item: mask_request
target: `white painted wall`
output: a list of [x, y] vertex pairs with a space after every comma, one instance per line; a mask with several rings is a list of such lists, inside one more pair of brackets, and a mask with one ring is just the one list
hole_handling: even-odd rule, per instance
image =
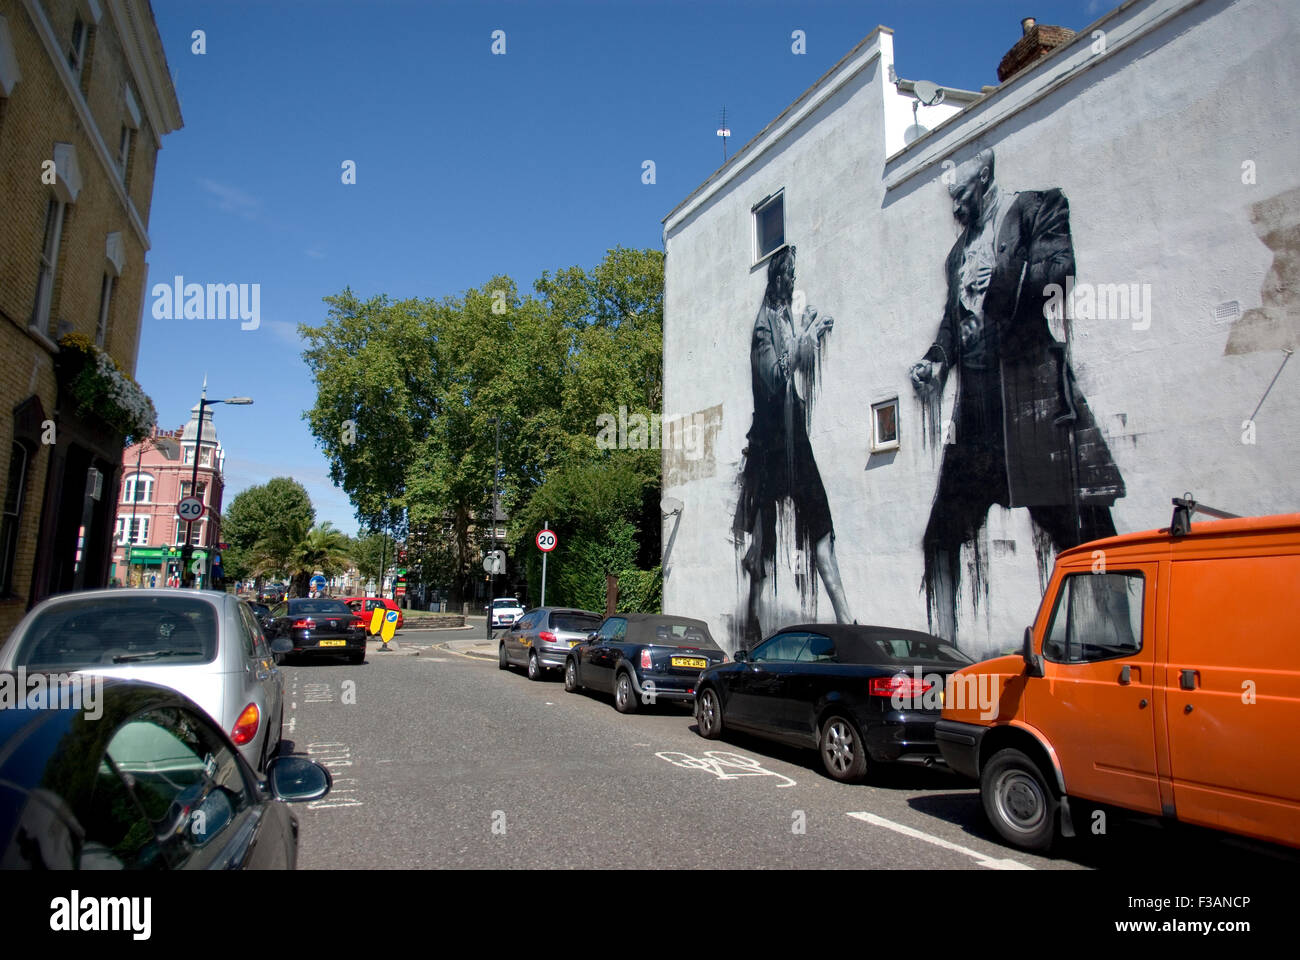
[[[1256, 443], [1242, 443], [1242, 421], [1252, 414], [1300, 329], [1296, 289], [1279, 284], [1268, 232], [1294, 284], [1300, 252], [1300, 128], [1277, 101], [1300, 85], [1300, 4], [1253, 0], [1154, 0], [1113, 10], [1069, 45], [903, 149], [900, 130], [912, 122], [910, 103], [888, 80], [893, 37], [879, 30], [665, 221], [665, 413], [675, 415], [722, 407], [714, 441], [684, 477], [681, 457], [665, 453], [665, 494], [683, 501], [681, 517], [665, 520], [665, 544], [676, 529], [665, 573], [664, 611], [704, 618], [722, 639], [743, 609], [745, 581], [731, 536], [740, 458], [752, 412], [750, 339], [767, 272], [751, 264], [752, 204], [784, 187], [787, 240], [798, 246], [796, 285], [813, 305], [837, 318], [824, 358], [810, 437], [832, 508], [839, 563], [852, 611], [859, 622], [927, 629], [921, 540], [937, 482], [939, 451], [923, 445], [919, 405], [907, 369], [926, 352], [939, 325], [946, 289], [943, 262], [958, 233], [941, 175], [945, 159], [959, 163], [986, 146], [996, 150], [996, 180], [1004, 191], [1062, 188], [1068, 199], [1079, 282], [1151, 284], [1150, 329], [1115, 320], [1074, 321], [1073, 358], [1079, 384], [1124, 476], [1128, 495], [1112, 511], [1120, 533], [1167, 525], [1172, 497], [1191, 490], [1198, 500], [1242, 514], [1300, 511], [1300, 357], [1287, 364], [1256, 419]], [[1016, 645], [1041, 596], [1027, 511], [994, 509], [989, 515], [989, 603], [972, 610], [970, 577], [963, 577], [958, 641], [975, 655]], [[824, 589], [817, 610], [802, 609], [784, 550], [779, 552], [775, 602], [763, 626], [832, 618]], [[1247, 351], [1225, 354], [1232, 322], [1214, 317], [1217, 305], [1238, 300], [1242, 312], [1260, 308], [1267, 291], [1277, 327], [1247, 340]], [[894, 455], [869, 455], [869, 404], [897, 394], [901, 401], [901, 449]], [[945, 390], [945, 419], [955, 396], [956, 373]], [[1107, 49], [1095, 53], [1092, 29], [1103, 30]], [[1242, 183], [1245, 161], [1255, 163], [1255, 184]]]

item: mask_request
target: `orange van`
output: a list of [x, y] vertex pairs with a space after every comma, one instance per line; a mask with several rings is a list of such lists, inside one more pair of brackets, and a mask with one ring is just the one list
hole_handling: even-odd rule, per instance
[[1177, 498], [1171, 528], [1102, 539], [1060, 553], [1033, 627], [1026, 629], [1021, 653], [969, 665], [951, 676], [935, 736], [950, 768], [979, 780], [985, 814], [1002, 837], [1023, 849], [1046, 850], [1057, 835], [1074, 836], [1067, 798], [1121, 807], [1292, 846], [1300, 846], [1300, 513], [1191, 523], [1193, 512], [1232, 516]]

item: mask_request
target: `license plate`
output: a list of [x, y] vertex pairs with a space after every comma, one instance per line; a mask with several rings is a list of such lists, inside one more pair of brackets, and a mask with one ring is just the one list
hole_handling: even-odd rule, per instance
[[671, 665], [674, 667], [680, 667], [696, 669], [705, 669], [708, 665], [708, 660], [700, 658], [678, 657], [671, 657]]
[[569, 644], [570, 648], [574, 647], [575, 646], [581, 641], [569, 641]]
[[324, 647], [346, 646], [347, 641], [343, 639], [336, 640], [323, 640], [319, 641], [319, 646]]

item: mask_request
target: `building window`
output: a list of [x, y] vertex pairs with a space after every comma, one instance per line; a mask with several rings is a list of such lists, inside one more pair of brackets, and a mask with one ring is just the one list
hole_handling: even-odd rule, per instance
[[105, 272], [101, 287], [101, 295], [96, 332], [96, 345], [102, 349], [105, 345], [107, 334], [114, 280], [109, 274]]
[[[199, 481], [197, 484], [197, 497], [206, 504], [206, 481]], [[181, 500], [190, 496], [191, 485], [190, 481], [181, 481]]]
[[[203, 520], [193, 524], [190, 543], [194, 546], [200, 546], [202, 539], [202, 534]], [[178, 519], [175, 540], [175, 544], [182, 545], [185, 543], [185, 534], [187, 525], [187, 521]]]
[[132, 132], [129, 126], [124, 123], [121, 127], [121, 132], [117, 162], [118, 168], [124, 183], [126, 182], [131, 143], [131, 136]]
[[74, 75], [80, 80], [82, 68], [84, 64], [89, 31], [85, 23], [78, 15], [74, 21], [71, 42], [68, 53], [68, 61]]
[[783, 190], [772, 196], [765, 199], [753, 207], [755, 252], [755, 263], [759, 262], [781, 247], [785, 245], [784, 218], [784, 196]]
[[212, 448], [208, 447], [201, 448], [199, 464], [202, 467], [207, 467], [211, 465]]
[[42, 333], [48, 333], [50, 312], [63, 223], [65, 218], [66, 205], [55, 198], [51, 198], [48, 202], [43, 244], [37, 288], [37, 297], [30, 325]]
[[128, 476], [123, 482], [123, 503], [151, 503], [154, 480], [151, 476], [142, 474]]
[[[125, 545], [129, 541], [134, 545], [147, 546], [148, 542], [149, 517], [125, 518], [118, 517], [116, 525], [117, 541], [118, 545]], [[129, 526], [130, 532], [129, 538], [127, 532]]]
[[900, 447], [898, 426], [899, 406], [898, 397], [872, 405], [872, 421], [871, 452], [879, 452], [896, 450]]
[[0, 524], [0, 596], [11, 595], [19, 529], [25, 497], [25, 486], [28, 469], [29, 453], [23, 443], [15, 442], [11, 444], [11, 458], [5, 495], [3, 520]]

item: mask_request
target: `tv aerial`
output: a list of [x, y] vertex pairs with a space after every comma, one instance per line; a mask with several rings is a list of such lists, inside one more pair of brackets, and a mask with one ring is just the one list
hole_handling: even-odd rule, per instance
[[725, 104], [722, 109], [719, 127], [716, 133], [718, 137], [722, 139], [724, 165], [727, 158], [726, 148], [727, 144], [727, 139], [732, 135], [726, 123]]
[[907, 145], [926, 133], [929, 129], [919, 124], [918, 117], [919, 106], [923, 104], [927, 106], [936, 106], [944, 100], [945, 92], [942, 88], [931, 82], [922, 80], [913, 82], [913, 91], [916, 97], [913, 104], [914, 123], [904, 131], [904, 141]]

